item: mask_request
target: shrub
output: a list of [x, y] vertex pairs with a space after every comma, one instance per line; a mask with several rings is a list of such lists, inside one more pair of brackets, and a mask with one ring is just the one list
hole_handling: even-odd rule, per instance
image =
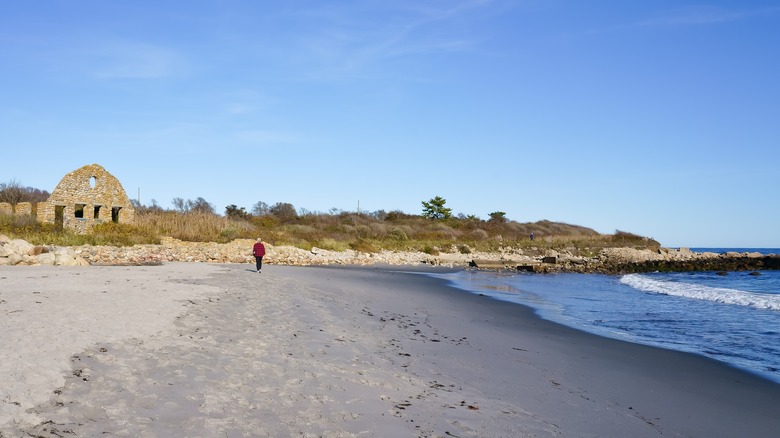
[[307, 225], [290, 225], [286, 227], [289, 232], [294, 235], [303, 236], [309, 236], [318, 234], [317, 228]]
[[380, 223], [373, 222], [368, 225], [371, 229], [372, 234], [374, 237], [381, 238], [388, 234], [387, 228], [388, 230], [388, 228], [386, 224], [379, 222]]
[[372, 232], [371, 227], [370, 227], [366, 225], [357, 225], [355, 228], [356, 235], [360, 238], [364, 238], [362, 239], [368, 238], [372, 236]]
[[349, 245], [345, 242], [329, 238], [326, 238], [319, 241], [316, 246], [326, 250], [335, 251], [343, 251], [349, 249]]
[[415, 216], [407, 214], [401, 211], [395, 210], [387, 213], [384, 220], [390, 222], [397, 222], [411, 219], [415, 218]]
[[408, 236], [407, 235], [404, 231], [404, 230], [398, 227], [394, 227], [396, 228], [393, 228], [389, 235], [390, 238], [394, 240], [401, 241], [405, 241], [409, 240]]
[[240, 233], [238, 229], [232, 228], [225, 228], [220, 232], [220, 236], [221, 238], [229, 241], [233, 240], [238, 237]]
[[482, 229], [474, 229], [469, 233], [471, 238], [475, 240], [483, 240], [487, 239], [489, 235], [488, 232]]
[[447, 225], [443, 223], [435, 223], [432, 227], [432, 229], [436, 234], [442, 238], [447, 239], [456, 239], [460, 234], [460, 232]]
[[365, 239], [359, 238], [349, 244], [351, 249], [359, 252], [370, 253], [375, 253], [381, 251], [374, 244]]
[[156, 235], [142, 232], [137, 227], [127, 224], [123, 224], [111, 222], [107, 222], [93, 226], [91, 233], [83, 236], [87, 243], [95, 245], [131, 246], [136, 244], [155, 243], [159, 243], [159, 239]]
[[255, 216], [251, 218], [250, 222], [258, 227], [267, 228], [273, 228], [279, 224], [279, 220], [274, 216], [268, 215], [262, 216]]
[[429, 245], [425, 245], [422, 251], [423, 252], [430, 255], [434, 255], [435, 256], [440, 254], [440, 252], [438, 248], [434, 246]]
[[619, 246], [642, 248], [650, 247], [653, 248], [657, 248], [661, 245], [659, 243], [651, 239], [631, 233], [617, 230], [611, 237], [612, 245]]

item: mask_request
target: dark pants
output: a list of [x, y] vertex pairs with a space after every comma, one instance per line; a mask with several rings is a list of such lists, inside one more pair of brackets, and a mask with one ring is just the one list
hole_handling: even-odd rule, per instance
[[262, 266], [262, 262], [263, 256], [257, 256], [255, 257], [256, 261], [256, 268], [258, 271], [261, 270]]

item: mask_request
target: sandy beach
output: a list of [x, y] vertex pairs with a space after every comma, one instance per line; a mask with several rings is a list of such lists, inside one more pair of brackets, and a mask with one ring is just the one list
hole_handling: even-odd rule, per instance
[[537, 437], [775, 436], [780, 427], [780, 385], [702, 357], [602, 338], [539, 319], [528, 308], [450, 289], [443, 281], [396, 267], [347, 268], [267, 266], [259, 275], [247, 264], [168, 263], [161, 266], [125, 267], [0, 267], [0, 437], [275, 437], [279, 436], [488, 437]]

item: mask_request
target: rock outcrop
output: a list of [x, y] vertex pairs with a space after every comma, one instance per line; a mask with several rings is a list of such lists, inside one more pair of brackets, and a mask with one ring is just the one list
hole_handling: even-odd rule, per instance
[[[81, 246], [73, 248], [76, 254], [95, 265], [109, 265], [126, 264], [131, 265], [154, 264], [170, 261], [201, 262], [206, 263], [255, 263], [251, 251], [254, 239], [239, 239], [223, 244], [204, 242], [186, 242], [170, 238], [163, 238], [160, 245], [135, 245], [131, 247], [96, 246]], [[421, 252], [402, 252], [384, 251], [377, 253], [364, 253], [352, 250], [340, 251], [333, 251], [317, 248], [308, 250], [287, 246], [275, 246], [266, 242], [266, 255], [264, 262], [270, 264], [301, 265], [371, 265], [376, 264], [409, 265], [429, 264], [453, 266], [469, 264], [470, 256], [454, 257], [450, 254], [435, 257]]]
[[30, 266], [37, 265], [76, 266], [84, 266], [89, 265], [88, 261], [78, 255], [74, 249], [66, 247], [42, 246], [35, 246], [22, 239], [11, 239], [4, 235], [0, 235], [0, 265], [26, 265]]
[[[538, 257], [530, 262], [521, 260], [516, 263], [503, 263], [518, 270], [537, 272], [568, 272], [616, 274], [644, 272], [735, 271], [760, 270], [771, 270], [780, 269], [780, 256], [757, 253], [739, 253], [733, 252], [722, 254], [707, 252], [698, 253], [685, 248], [675, 249], [661, 248], [657, 250], [626, 248], [604, 248], [594, 257], [575, 256], [568, 252], [558, 252], [550, 250], [546, 256]], [[480, 263], [475, 263], [478, 268]]]

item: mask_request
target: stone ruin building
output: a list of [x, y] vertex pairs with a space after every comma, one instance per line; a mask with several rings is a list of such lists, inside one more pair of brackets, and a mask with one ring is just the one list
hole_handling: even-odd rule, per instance
[[13, 206], [7, 203], [0, 203], [0, 214], [30, 215], [40, 222], [53, 223], [86, 235], [94, 225], [109, 222], [133, 224], [135, 215], [135, 211], [121, 183], [101, 166], [97, 164], [84, 166], [65, 175], [56, 187], [47, 201], [33, 205], [28, 202], [22, 202]]

